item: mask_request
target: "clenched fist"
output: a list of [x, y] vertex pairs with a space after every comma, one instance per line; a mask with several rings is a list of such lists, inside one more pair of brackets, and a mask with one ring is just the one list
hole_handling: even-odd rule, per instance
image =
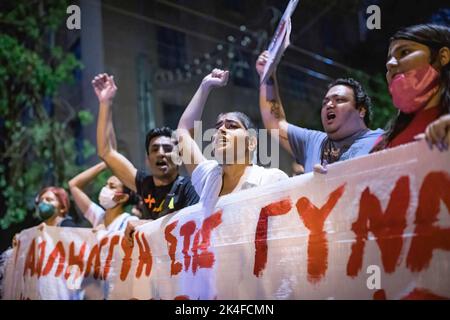
[[98, 99], [100, 103], [111, 103], [114, 98], [117, 91], [117, 88], [114, 81], [114, 77], [104, 73], [96, 76], [92, 82], [93, 87]]
[[220, 69], [214, 69], [213, 71], [204, 78], [202, 82], [202, 86], [208, 89], [210, 89], [216, 87], [222, 87], [226, 85], [228, 81], [229, 75], [229, 71], [225, 71]]

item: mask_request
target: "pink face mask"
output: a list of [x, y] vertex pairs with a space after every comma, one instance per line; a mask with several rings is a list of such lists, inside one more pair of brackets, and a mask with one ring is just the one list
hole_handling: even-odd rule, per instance
[[413, 113], [425, 107], [434, 94], [439, 90], [439, 73], [429, 64], [426, 66], [418, 69], [414, 69], [407, 72], [395, 75], [389, 86], [389, 90], [393, 100], [394, 105], [403, 113]]

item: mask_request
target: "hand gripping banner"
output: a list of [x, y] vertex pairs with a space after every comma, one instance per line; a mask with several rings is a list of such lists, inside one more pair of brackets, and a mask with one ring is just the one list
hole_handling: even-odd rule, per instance
[[119, 233], [108, 234], [91, 230], [49, 227], [28, 229], [18, 234], [18, 243], [7, 262], [3, 291], [5, 299], [446, 299], [450, 297], [450, 153], [432, 150], [422, 141], [371, 155], [330, 165], [326, 175], [310, 173], [271, 185], [248, 190], [222, 197], [213, 212], [205, 212], [199, 204], [138, 227], [134, 235], [134, 247], [129, 247]]

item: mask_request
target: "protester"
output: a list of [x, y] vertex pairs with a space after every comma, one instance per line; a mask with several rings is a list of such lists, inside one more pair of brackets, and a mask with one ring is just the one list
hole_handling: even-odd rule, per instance
[[[325, 132], [303, 128], [291, 124], [287, 121], [279, 93], [275, 71], [265, 83], [260, 84], [260, 111], [266, 129], [278, 129], [278, 138], [281, 144], [289, 153], [295, 157], [297, 163], [303, 166], [306, 173], [312, 171], [315, 164], [328, 164], [357, 157], [369, 153], [377, 139], [384, 132], [380, 129], [372, 130], [368, 128], [370, 123], [372, 103], [370, 98], [359, 83], [353, 79], [338, 79], [329, 84], [327, 92], [322, 102], [321, 119]], [[267, 50], [258, 57], [256, 64], [256, 70], [261, 78], [268, 56]]]
[[[134, 191], [142, 197], [146, 205], [144, 215], [146, 219], [156, 219], [185, 207], [189, 206], [198, 202], [198, 197], [188, 177], [179, 176], [178, 165], [172, 161], [172, 154], [175, 149], [175, 141], [172, 137], [172, 130], [166, 127], [162, 128], [154, 128], [147, 133], [145, 147], [147, 155], [147, 163], [150, 168], [152, 175], [136, 169], [134, 165], [114, 148], [109, 138], [114, 132], [112, 120], [112, 103], [117, 90], [113, 77], [106, 74], [99, 74], [92, 82], [94, 89], [99, 101], [99, 111], [97, 127], [97, 145], [99, 157], [103, 159], [113, 173], [125, 186]], [[128, 223], [126, 231], [127, 238], [132, 242], [132, 234], [136, 225], [146, 223], [146, 220]]]
[[177, 132], [184, 164], [192, 177], [192, 182], [197, 192], [200, 196], [200, 202], [214, 204], [220, 196], [246, 189], [271, 183], [288, 178], [284, 172], [276, 168], [268, 169], [261, 167], [252, 162], [257, 145], [257, 140], [255, 127], [248, 116], [240, 112], [229, 112], [218, 115], [215, 127], [216, 131], [213, 137], [213, 151], [215, 160], [207, 160], [191, 136], [195, 121], [200, 119], [209, 94], [213, 88], [226, 86], [228, 80], [229, 72], [215, 69], [205, 77], [180, 119]]
[[425, 133], [427, 139], [430, 143], [435, 145], [441, 150], [447, 149], [450, 143], [450, 90], [450, 28], [446, 26], [425, 24], [407, 27], [394, 34], [390, 41], [386, 66], [387, 70], [386, 76], [393, 103], [399, 111], [387, 130], [375, 147], [374, 151], [390, 148], [413, 141], [418, 134]]
[[73, 220], [68, 213], [70, 207], [70, 203], [68, 195], [66, 191], [63, 188], [51, 186], [45, 188], [41, 190], [35, 199], [36, 210], [36, 214], [39, 219], [44, 223], [49, 226], [66, 227], [77, 227]]
[[70, 192], [77, 206], [95, 229], [100, 225], [104, 225], [107, 231], [124, 231], [128, 221], [139, 220], [138, 218], [125, 212], [125, 207], [129, 204], [134, 204], [136, 200], [134, 193], [121, 182], [117, 177], [113, 176], [109, 177], [106, 184], [102, 189], [99, 195], [99, 203], [101, 207], [91, 200], [87, 194], [82, 189], [97, 177], [97, 175], [107, 168], [105, 162], [101, 162], [84, 171], [69, 181]]
[[[59, 227], [77, 227], [72, 218], [68, 213], [70, 208], [70, 203], [68, 193], [62, 188], [53, 186], [49, 186], [42, 189], [35, 198], [35, 215], [42, 222], [41, 227], [45, 225]], [[13, 247], [17, 245], [17, 234], [13, 236], [12, 245]], [[0, 265], [4, 265], [1, 262]]]

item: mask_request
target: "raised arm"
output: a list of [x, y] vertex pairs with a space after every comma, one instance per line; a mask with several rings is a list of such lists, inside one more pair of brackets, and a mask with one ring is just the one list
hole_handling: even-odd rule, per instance
[[203, 110], [210, 92], [215, 87], [221, 87], [226, 85], [228, 80], [229, 72], [217, 69], [215, 69], [204, 78], [198, 89], [180, 119], [177, 130], [179, 145], [182, 158], [187, 170], [191, 174], [199, 163], [205, 160], [205, 159], [199, 147], [192, 138], [194, 127], [194, 122], [200, 120], [202, 115]]
[[115, 176], [116, 176], [129, 188], [134, 191], [136, 191], [135, 179], [137, 170], [130, 161], [118, 152], [117, 151], [114, 145], [115, 141], [115, 135], [112, 123], [112, 102], [117, 90], [113, 77], [106, 74], [97, 75], [92, 82], [94, 89], [99, 101], [99, 110], [97, 126], [97, 152], [99, 157], [104, 160]]
[[[264, 125], [267, 130], [274, 129], [279, 130], [279, 135], [274, 135], [274, 138], [278, 139], [282, 146], [292, 155], [293, 152], [288, 140], [288, 136], [287, 132], [289, 123], [287, 122], [279, 93], [278, 85], [275, 73], [275, 71], [264, 84], [260, 84], [259, 97], [260, 111]], [[258, 58], [256, 62], [256, 70], [261, 78], [267, 59], [268, 51], [264, 51]]]
[[69, 187], [75, 203], [84, 215], [92, 203], [92, 201], [86, 194], [83, 190], [85, 186], [91, 182], [97, 175], [107, 168], [106, 164], [104, 162], [100, 162], [77, 175], [69, 181]]

